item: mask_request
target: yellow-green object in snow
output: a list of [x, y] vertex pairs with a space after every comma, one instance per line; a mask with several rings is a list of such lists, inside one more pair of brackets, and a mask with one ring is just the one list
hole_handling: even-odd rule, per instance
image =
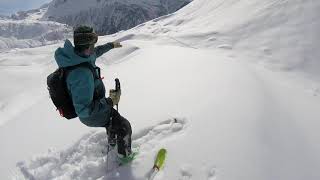
[[155, 161], [154, 166], [153, 168], [159, 170], [163, 167], [165, 160], [167, 151], [165, 151], [167, 150], [163, 148], [161, 149], [160, 149], [158, 153]]

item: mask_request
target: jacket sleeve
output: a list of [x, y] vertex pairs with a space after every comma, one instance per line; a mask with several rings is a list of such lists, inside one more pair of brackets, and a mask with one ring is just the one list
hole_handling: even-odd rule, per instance
[[97, 57], [99, 57], [110, 50], [114, 48], [114, 47], [113, 43], [106, 43], [106, 44], [99, 46], [95, 47], [96, 58]]
[[74, 107], [77, 114], [80, 118], [87, 118], [91, 116], [102, 116], [107, 117], [110, 115], [111, 109], [112, 108], [107, 102], [105, 98], [99, 99], [97, 100], [93, 100], [94, 90], [94, 78], [91, 71], [89, 69], [85, 68], [78, 68], [73, 70], [72, 70], [67, 77], [67, 86], [69, 91], [70, 91], [73, 102]]

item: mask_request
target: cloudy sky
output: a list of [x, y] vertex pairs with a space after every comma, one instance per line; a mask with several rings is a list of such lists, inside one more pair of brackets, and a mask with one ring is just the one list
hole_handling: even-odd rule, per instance
[[52, 1], [50, 0], [0, 0], [0, 14], [8, 15], [17, 11], [22, 10], [27, 10], [40, 7], [42, 5], [45, 3]]

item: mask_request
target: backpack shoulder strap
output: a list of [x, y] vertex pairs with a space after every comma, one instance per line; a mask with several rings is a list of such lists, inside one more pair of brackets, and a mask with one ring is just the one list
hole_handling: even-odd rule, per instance
[[[78, 65], [66, 67], [64, 68], [63, 69], [65, 73], [65, 77], [67, 77], [68, 74], [73, 70], [79, 67], [84, 67], [89, 68], [93, 75], [95, 79], [100, 79], [100, 68], [98, 67], [95, 68], [91, 63], [87, 62], [85, 62], [78, 64]], [[98, 69], [98, 75], [97, 73], [96, 69], [97, 71]]]

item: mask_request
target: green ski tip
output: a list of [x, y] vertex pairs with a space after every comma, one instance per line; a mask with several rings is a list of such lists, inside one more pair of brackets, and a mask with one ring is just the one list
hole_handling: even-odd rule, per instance
[[161, 149], [160, 149], [158, 153], [155, 161], [154, 166], [153, 168], [158, 170], [162, 169], [165, 161], [167, 150], [163, 148]]

